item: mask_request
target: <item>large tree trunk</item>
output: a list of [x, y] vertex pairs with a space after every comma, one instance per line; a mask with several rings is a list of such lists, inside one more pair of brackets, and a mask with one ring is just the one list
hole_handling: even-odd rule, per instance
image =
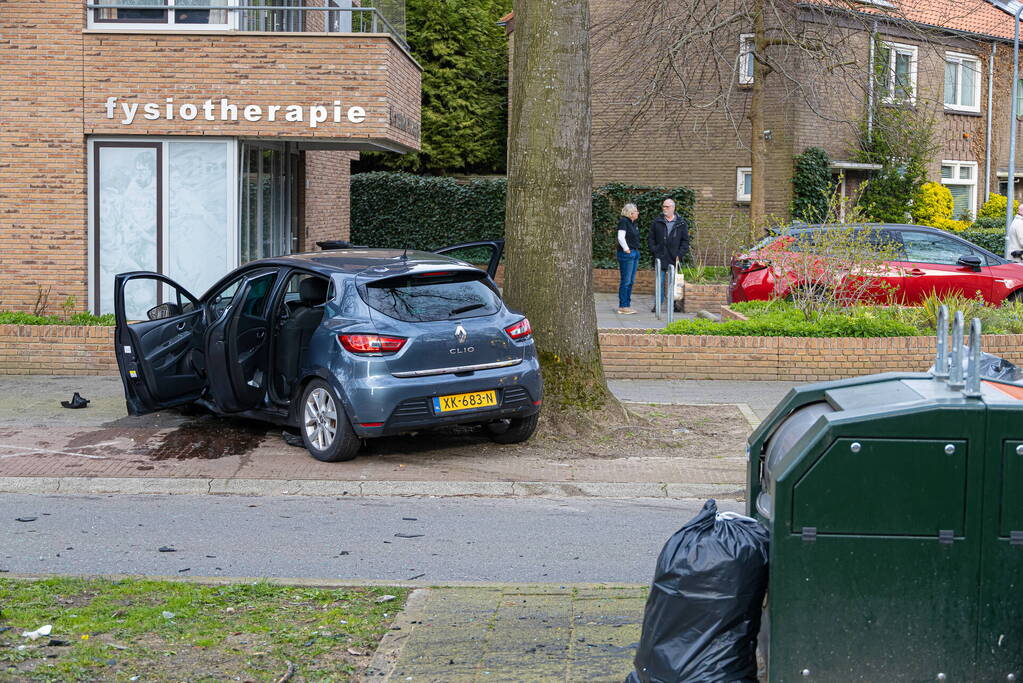
[[[754, 77], [751, 90], [749, 117], [750, 124], [751, 174], [750, 226], [755, 234], [766, 225], [766, 202], [765, 183], [767, 143], [764, 134], [764, 103], [765, 81], [770, 69], [762, 60], [754, 58]], [[765, 27], [763, 0], [753, 0], [750, 6], [753, 21], [754, 37], [754, 55], [766, 55], [767, 41]]]
[[531, 321], [544, 373], [548, 409], [564, 406], [601, 407], [609, 397], [601, 366], [592, 289], [592, 250], [590, 133], [591, 129], [588, 33], [589, 15], [587, 0], [514, 0], [515, 22], [509, 122], [505, 297], [511, 307], [524, 311]]

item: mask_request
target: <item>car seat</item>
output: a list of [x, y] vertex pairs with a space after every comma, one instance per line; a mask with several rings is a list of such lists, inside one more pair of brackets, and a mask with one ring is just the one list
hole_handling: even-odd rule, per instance
[[316, 277], [308, 277], [299, 282], [299, 300], [278, 332], [276, 343], [276, 371], [282, 396], [288, 396], [299, 371], [302, 358], [307, 350], [313, 333], [323, 318], [324, 308], [329, 284], [326, 280]]

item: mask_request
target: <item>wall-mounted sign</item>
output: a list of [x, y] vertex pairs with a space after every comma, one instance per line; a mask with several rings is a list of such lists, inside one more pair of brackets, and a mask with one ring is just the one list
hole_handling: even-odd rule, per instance
[[218, 105], [211, 99], [204, 100], [201, 104], [189, 103], [175, 103], [174, 97], [167, 97], [163, 103], [118, 102], [118, 98], [111, 96], [105, 101], [106, 119], [118, 119], [122, 125], [130, 125], [138, 118], [148, 120], [173, 120], [236, 121], [240, 119], [251, 122], [265, 121], [270, 122], [281, 121], [302, 123], [306, 122], [311, 129], [322, 123], [342, 123], [343, 119], [352, 124], [362, 123], [367, 118], [363, 107], [351, 106], [344, 111], [339, 100], [333, 101], [332, 105], [242, 105], [233, 104], [226, 98], [220, 99]]

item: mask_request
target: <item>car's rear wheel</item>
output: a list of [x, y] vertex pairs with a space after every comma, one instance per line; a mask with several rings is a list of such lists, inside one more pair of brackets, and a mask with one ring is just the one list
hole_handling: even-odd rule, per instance
[[523, 418], [512, 418], [499, 420], [487, 424], [486, 427], [493, 441], [502, 444], [520, 443], [529, 439], [538, 427], [539, 413]]
[[306, 387], [301, 400], [301, 435], [305, 446], [312, 456], [318, 460], [328, 462], [335, 462], [351, 460], [357, 455], [360, 445], [360, 439], [355, 433], [341, 404], [332, 388], [325, 381], [316, 379], [310, 382]]

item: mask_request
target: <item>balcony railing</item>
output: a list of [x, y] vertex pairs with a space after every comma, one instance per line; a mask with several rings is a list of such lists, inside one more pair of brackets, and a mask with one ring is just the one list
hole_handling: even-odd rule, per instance
[[385, 3], [393, 21], [389, 21], [381, 7], [358, 7], [350, 0], [321, 0], [323, 4], [313, 6], [292, 4], [287, 0], [253, 1], [253, 4], [213, 4], [208, 0], [169, 0], [163, 3], [152, 0], [101, 0], [85, 3], [89, 13], [89, 28], [143, 28], [155, 30], [170, 28], [178, 30], [221, 30], [287, 32], [368, 33], [389, 33], [407, 50], [404, 27], [404, 0], [389, 0]]

